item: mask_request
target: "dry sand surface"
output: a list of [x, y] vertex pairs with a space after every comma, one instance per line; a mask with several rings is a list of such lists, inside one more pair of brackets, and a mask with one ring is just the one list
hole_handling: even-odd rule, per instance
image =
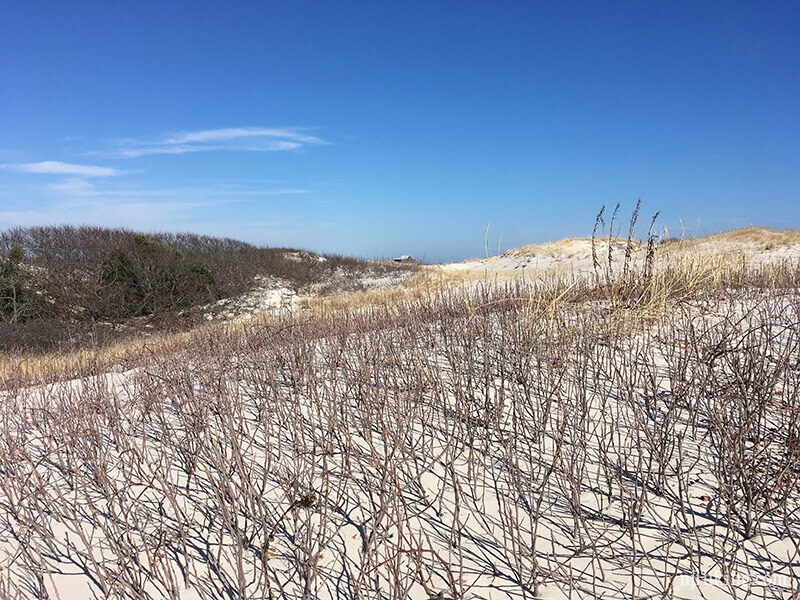
[[[345, 290], [332, 294], [337, 297], [368, 293], [370, 299], [379, 298], [381, 292], [396, 292], [424, 284], [445, 285], [474, 283], [490, 278], [496, 281], [558, 277], [569, 279], [592, 277], [595, 272], [591, 238], [575, 238], [514, 249], [493, 257], [422, 266], [422, 276], [417, 276], [413, 271], [383, 275], [361, 275], [342, 284], [346, 276], [338, 275], [327, 287], [336, 289], [337, 284]], [[659, 242], [655, 249], [655, 267], [662, 268], [686, 260], [723, 264], [742, 263], [755, 267], [800, 261], [800, 233], [753, 227], [689, 240], [668, 240]], [[272, 278], [259, 278], [251, 291], [241, 297], [222, 300], [206, 308], [205, 315], [208, 320], [225, 320], [257, 317], [266, 313], [297, 311], [326, 297], [327, 292], [324, 285], [298, 295], [287, 282]], [[609, 252], [611, 255], [610, 268], [619, 272], [625, 263], [628, 241], [620, 238], [598, 238], [595, 242], [595, 252], [600, 274], [604, 275], [609, 269]], [[646, 259], [648, 244], [634, 240], [631, 246], [630, 258], [633, 264], [641, 266]]]
[[[655, 316], [616, 310], [601, 301], [539, 304], [533, 288], [480, 285], [444, 293], [394, 310], [384, 309], [314, 321], [287, 310], [272, 326], [261, 322], [187, 342], [185, 347], [122, 373], [98, 373], [73, 381], [7, 390], [0, 403], [0, 598], [309, 598], [789, 598], [800, 593], [800, 519], [797, 502], [800, 473], [800, 299], [796, 287], [745, 289], [713, 296], [699, 294]], [[518, 250], [493, 259], [443, 266], [450, 271], [544, 269], [592, 272], [591, 245], [584, 239]], [[747, 249], [747, 261], [777, 261], [798, 257], [798, 245]]]
[[[795, 261], [800, 259], [800, 234], [791, 235], [760, 228], [748, 228], [723, 234], [687, 240], [672, 240], [659, 243], [656, 249], [656, 260], [662, 265], [683, 257], [695, 257], [734, 260], [742, 260], [751, 265], [769, 264], [784, 261]], [[594, 274], [591, 238], [577, 238], [514, 249], [497, 256], [441, 265], [441, 269], [448, 273], [458, 274], [465, 273], [511, 274], [521, 277], [524, 269], [527, 276], [534, 277], [543, 273], [583, 276]], [[601, 268], [606, 268], [610, 247], [613, 266], [620, 268], [624, 260], [628, 240], [617, 238], [611, 239], [596, 239], [596, 252]], [[638, 262], [643, 260], [647, 251], [646, 243], [633, 241], [632, 259]]]

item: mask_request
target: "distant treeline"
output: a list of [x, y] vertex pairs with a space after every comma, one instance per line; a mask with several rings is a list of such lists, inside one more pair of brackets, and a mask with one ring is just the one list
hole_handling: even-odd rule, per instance
[[46, 348], [76, 337], [83, 337], [99, 322], [120, 322], [137, 317], [172, 315], [190, 308], [244, 293], [251, 288], [257, 275], [281, 278], [298, 291], [342, 272], [355, 274], [377, 268], [374, 263], [345, 257], [327, 255], [323, 258], [311, 253], [282, 248], [259, 247], [236, 240], [189, 234], [149, 233], [94, 227], [53, 226], [16, 228], [0, 232], [0, 350]]

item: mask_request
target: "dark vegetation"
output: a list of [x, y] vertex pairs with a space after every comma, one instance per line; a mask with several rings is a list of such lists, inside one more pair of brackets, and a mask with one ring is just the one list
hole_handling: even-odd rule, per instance
[[147, 321], [172, 328], [190, 325], [197, 320], [196, 307], [242, 294], [252, 288], [258, 276], [282, 279], [297, 292], [327, 282], [335, 276], [347, 278], [388, 271], [408, 270], [411, 266], [373, 262], [333, 255], [321, 256], [308, 252], [282, 248], [259, 247], [236, 240], [188, 234], [145, 234], [128, 230], [87, 227], [58, 226], [18, 228], [0, 232], [0, 350], [25, 349], [39, 350], [89, 340], [102, 342], [118, 334], [119, 327], [108, 326]]

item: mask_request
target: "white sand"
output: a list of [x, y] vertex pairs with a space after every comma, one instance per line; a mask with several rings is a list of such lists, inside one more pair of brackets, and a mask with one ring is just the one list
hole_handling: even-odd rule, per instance
[[[382, 404], [359, 402], [358, 386], [336, 366], [359, 355], [358, 338], [297, 341], [317, 367], [307, 380], [288, 380], [284, 370], [294, 355], [273, 356], [268, 345], [231, 358], [213, 350], [199, 363], [193, 355], [137, 370], [2, 394], [0, 417], [16, 446], [4, 449], [0, 486], [4, 529], [0, 529], [0, 598], [36, 598], [32, 567], [41, 551], [50, 568], [42, 582], [52, 597], [68, 600], [102, 596], [88, 574], [99, 569], [130, 582], [130, 572], [161, 572], [162, 582], [143, 576], [139, 598], [218, 599], [221, 571], [233, 590], [243, 580], [243, 597], [263, 597], [262, 559], [258, 553], [267, 531], [302, 490], [314, 490], [316, 506], [289, 510], [267, 552], [275, 598], [451, 598], [454, 587], [463, 599], [532, 599], [520, 581], [538, 572], [541, 598], [678, 598], [787, 597], [799, 587], [793, 563], [799, 560], [796, 531], [780, 535], [772, 526], [734, 552], [738, 579], [725, 583], [711, 555], [734, 547], [708, 507], [716, 488], [706, 439], [685, 435], [681, 465], [692, 473], [687, 507], [651, 491], [637, 527], [628, 529], [623, 520], [636, 504], [637, 486], [622, 483], [608, 499], [594, 490], [604, 482], [600, 446], [613, 436], [627, 453], [608, 455], [626, 465], [643, 449], [632, 437], [642, 408], [625, 400], [617, 382], [599, 382], [587, 399], [588, 434], [569, 443], [556, 455], [552, 433], [563, 418], [572, 418], [581, 402], [573, 378], [559, 388], [541, 440], [517, 437], [509, 399], [522, 391], [511, 382], [487, 381], [485, 395], [458, 399], [468, 373], [454, 371], [433, 323], [426, 343], [400, 335], [368, 359], [364, 381], [385, 392]], [[592, 273], [591, 246], [583, 239], [513, 251], [496, 258], [441, 266], [448, 272], [535, 272]], [[642, 332], [631, 336], [626, 351], [597, 346], [597, 361], [613, 357], [627, 365], [650, 359], [667, 391], [668, 345]], [[222, 513], [254, 485], [266, 521], [252, 545], [238, 543]], [[266, 281], [225, 317], [293, 308], [299, 299], [278, 282]], [[161, 447], [166, 432], [189, 445], [196, 411], [203, 459], [190, 478], [182, 466], [181, 446]], [[10, 510], [32, 510], [53, 533], [53, 547], [21, 541], [26, 532], [36, 538], [36, 529], [13, 517]], [[94, 473], [81, 453], [81, 441], [106, 432], [110, 418], [125, 435], [98, 442], [96, 461], [108, 470]], [[579, 450], [588, 457], [584, 470], [574, 475], [585, 483], [579, 496], [583, 522], [570, 511], [568, 473]], [[549, 479], [538, 519], [515, 496], [537, 497], [532, 489], [550, 462], [558, 463], [558, 472]], [[766, 262], [798, 258], [799, 246], [768, 251], [746, 247], [747, 260]], [[685, 308], [710, 327], [726, 319], [699, 306]], [[248, 476], [220, 486], [220, 473], [229, 467]], [[594, 558], [580, 541], [593, 536], [605, 546]], [[27, 474], [23, 497], [11, 475]], [[233, 518], [243, 530], [253, 526], [242, 515]], [[79, 471], [66, 470], [57, 460], [69, 460]], [[391, 381], [377, 378], [384, 371], [400, 377]], [[509, 464], [511, 448], [522, 460]], [[689, 427], [683, 413], [677, 427]], [[190, 395], [179, 384], [189, 380]], [[720, 252], [719, 246], [695, 251]], [[687, 558], [687, 543], [696, 556]]]
[[[565, 274], [585, 275], [594, 273], [591, 239], [586, 238], [534, 245], [512, 250], [498, 256], [439, 265], [445, 272], [458, 273], [472, 272], [481, 273], [506, 273], [513, 272], [520, 277], [523, 267], [529, 275], [546, 272]], [[763, 243], [701, 238], [695, 243], [682, 248], [678, 242], [675, 246], [665, 245], [656, 248], [656, 259], [663, 264], [682, 255], [719, 258], [740, 258], [750, 265], [772, 264], [780, 262], [800, 260], [800, 244], [768, 248]], [[620, 268], [623, 264], [627, 245], [625, 239], [611, 242], [612, 263], [615, 268]], [[609, 242], [604, 239], [596, 241], [596, 253], [601, 270], [607, 266]], [[632, 258], [637, 264], [642, 264], [646, 251], [646, 244], [634, 242]]]

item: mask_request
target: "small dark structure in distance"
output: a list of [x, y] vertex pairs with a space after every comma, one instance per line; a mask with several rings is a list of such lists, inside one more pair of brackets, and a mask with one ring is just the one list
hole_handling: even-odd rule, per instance
[[403, 263], [411, 263], [415, 264], [416, 260], [410, 256], [408, 255], [402, 255], [393, 259], [394, 262]]

